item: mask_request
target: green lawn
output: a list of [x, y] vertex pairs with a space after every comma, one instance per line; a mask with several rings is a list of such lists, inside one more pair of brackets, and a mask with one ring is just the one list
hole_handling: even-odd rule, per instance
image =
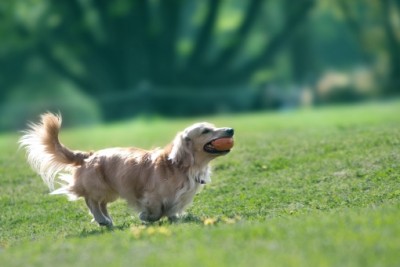
[[113, 230], [102, 228], [91, 222], [83, 200], [72, 202], [61, 196], [50, 196], [40, 178], [31, 171], [25, 160], [23, 151], [17, 151], [17, 135], [0, 135], [0, 266], [400, 266], [400, 101], [386, 102], [279, 113], [262, 113], [175, 120], [154, 119], [150, 120], [138, 120], [89, 128], [62, 130], [61, 141], [71, 148], [93, 150], [111, 146], [137, 146], [147, 148], [162, 146], [173, 139], [176, 132], [196, 121], [207, 120], [217, 125], [234, 127], [236, 132], [236, 147], [230, 154], [213, 161], [213, 182], [197, 195], [186, 216], [174, 225], [165, 220], [145, 227], [122, 200], [112, 204], [110, 209], [115, 225]]

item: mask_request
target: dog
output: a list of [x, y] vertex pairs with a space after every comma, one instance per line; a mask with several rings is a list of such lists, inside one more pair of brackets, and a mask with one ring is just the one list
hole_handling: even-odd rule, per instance
[[[62, 116], [49, 113], [41, 114], [41, 121], [37, 124], [31, 123], [19, 141], [20, 146], [26, 149], [28, 162], [31, 166], [42, 178], [49, 188], [52, 194], [66, 194], [71, 201], [83, 197], [94, 220], [101, 226], [112, 226], [113, 222], [107, 210], [107, 204], [114, 201], [120, 197], [124, 199], [139, 212], [139, 219], [144, 222], [154, 222], [166, 217], [174, 222], [192, 202], [195, 195], [204, 185], [211, 182], [209, 162], [217, 157], [228, 154], [233, 146], [234, 129], [230, 128], [217, 128], [212, 124], [206, 122], [193, 124], [183, 131], [178, 133], [172, 142], [164, 148], [149, 150], [131, 147], [123, 148], [108, 148], [94, 152], [74, 151], [66, 147], [60, 142], [58, 137], [62, 122]], [[54, 188], [55, 179], [62, 185], [58, 189]], [[222, 142], [224, 146], [217, 145]]]

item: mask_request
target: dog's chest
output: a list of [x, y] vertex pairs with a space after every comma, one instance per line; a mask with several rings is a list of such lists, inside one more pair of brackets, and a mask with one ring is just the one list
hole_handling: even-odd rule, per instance
[[196, 193], [198, 192], [201, 185], [192, 181], [189, 182], [183, 185], [183, 187], [179, 189], [176, 193], [173, 201], [168, 203], [170, 203], [173, 205], [167, 205], [169, 206], [167, 214], [168, 213], [173, 214], [178, 213], [178, 214], [182, 212], [187, 206], [191, 204]]
[[198, 190], [200, 186], [198, 183], [189, 183], [181, 189], [179, 193], [179, 190], [176, 197], [178, 202], [187, 203], [187, 204], [191, 202], [193, 200], [194, 196]]
[[185, 180], [179, 189], [175, 193], [173, 199], [165, 200], [164, 203], [164, 207], [166, 207], [166, 213], [171, 214], [180, 214], [187, 206], [191, 204], [196, 193], [199, 192], [203, 184], [210, 181], [210, 173], [209, 168], [205, 168], [200, 170], [194, 171], [189, 171], [188, 175], [187, 175]]

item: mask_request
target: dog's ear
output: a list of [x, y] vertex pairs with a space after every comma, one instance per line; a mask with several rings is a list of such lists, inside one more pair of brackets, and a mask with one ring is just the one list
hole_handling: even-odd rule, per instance
[[181, 131], [175, 138], [173, 142], [171, 151], [168, 157], [172, 162], [180, 165], [184, 167], [188, 167], [192, 166], [194, 162], [194, 158], [192, 150], [193, 149], [192, 140], [188, 137], [186, 133], [182, 132]]

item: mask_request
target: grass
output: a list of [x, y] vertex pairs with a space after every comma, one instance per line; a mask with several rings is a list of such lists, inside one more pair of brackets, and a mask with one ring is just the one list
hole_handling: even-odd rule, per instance
[[213, 162], [213, 182], [197, 195], [186, 216], [179, 223], [171, 224], [165, 220], [145, 227], [122, 200], [112, 204], [110, 210], [116, 225], [112, 230], [101, 228], [91, 222], [83, 201], [69, 202], [64, 197], [50, 196], [45, 186], [26, 164], [23, 151], [17, 151], [17, 135], [0, 135], [0, 261], [2, 266], [223, 266], [399, 266], [400, 236], [400, 115], [400, 101], [384, 102], [281, 113], [264, 113], [200, 118], [195, 120], [137, 120], [89, 128], [67, 129], [62, 132], [61, 139], [68, 147], [91, 150], [112, 146], [136, 146], [149, 148], [163, 145], [172, 140], [176, 132], [195, 121], [206, 120], [221, 126], [230, 126], [236, 129], [236, 145], [232, 153]]

